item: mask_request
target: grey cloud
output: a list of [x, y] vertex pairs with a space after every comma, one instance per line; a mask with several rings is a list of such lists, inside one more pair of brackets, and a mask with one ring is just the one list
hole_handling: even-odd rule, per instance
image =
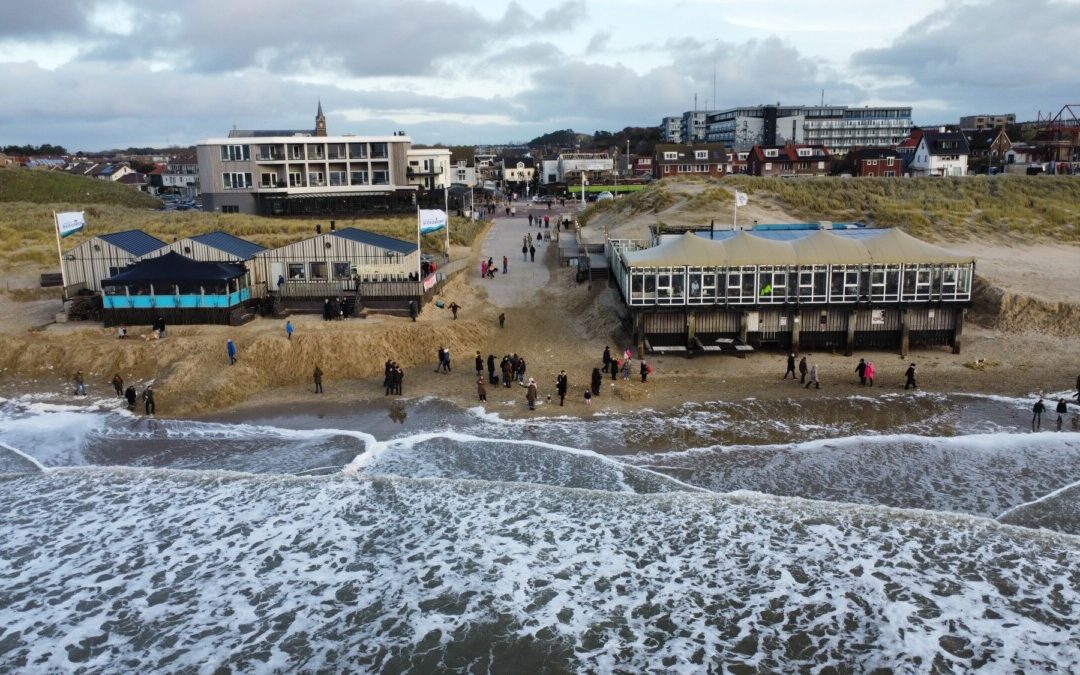
[[977, 4], [955, 4], [933, 13], [906, 29], [890, 46], [858, 52], [852, 58], [853, 65], [870, 74], [907, 77], [919, 84], [937, 86], [1026, 87], [1034, 83], [1054, 83], [1074, 85], [1080, 82], [1080, 73], [1073, 57], [1080, 34], [1080, 4], [1047, 0], [992, 0]]
[[47, 2], [15, 0], [5, 3], [0, 18], [0, 36], [15, 37], [36, 37], [85, 31], [87, 3], [76, 0], [51, 0]]
[[484, 69], [526, 66], [536, 66], [551, 62], [552, 60], [564, 58], [564, 53], [556, 46], [549, 42], [528, 42], [528, 43], [512, 46], [500, 51], [495, 52], [486, 57], [480, 64]]
[[590, 39], [586, 47], [585, 52], [587, 54], [591, 54], [606, 49], [611, 39], [611, 33], [608, 31], [601, 31], [594, 34]]

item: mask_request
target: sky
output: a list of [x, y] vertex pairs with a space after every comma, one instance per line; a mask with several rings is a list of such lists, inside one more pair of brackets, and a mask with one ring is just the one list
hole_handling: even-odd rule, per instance
[[237, 128], [312, 129], [316, 104], [321, 98], [331, 134], [387, 134], [403, 129], [418, 143], [469, 144], [525, 141], [548, 131], [571, 128], [579, 132], [659, 125], [661, 118], [695, 108], [720, 108], [767, 103], [912, 106], [915, 124], [955, 123], [962, 114], [1014, 112], [1022, 121], [1057, 110], [1080, 94], [1080, 70], [1074, 52], [1080, 41], [1080, 0], [588, 0], [505, 2], [486, 0], [190, 0], [166, 5], [136, 0], [18, 0], [4, 3], [0, 32], [0, 145], [52, 143], [89, 151], [116, 147], [190, 145]]

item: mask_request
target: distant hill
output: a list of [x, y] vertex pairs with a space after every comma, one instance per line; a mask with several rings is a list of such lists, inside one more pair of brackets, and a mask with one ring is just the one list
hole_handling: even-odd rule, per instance
[[127, 186], [107, 181], [55, 171], [17, 169], [0, 169], [0, 202], [54, 203], [71, 205], [92, 204], [125, 206], [135, 208], [151, 208], [161, 205], [157, 199]]
[[580, 144], [582, 148], [591, 148], [592, 142], [592, 136], [577, 133], [570, 129], [555, 131], [536, 137], [527, 144], [529, 148], [544, 148], [548, 147], [571, 148], [576, 145]]

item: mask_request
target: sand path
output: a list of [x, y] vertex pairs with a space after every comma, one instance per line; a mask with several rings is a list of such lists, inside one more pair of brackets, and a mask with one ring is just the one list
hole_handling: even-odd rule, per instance
[[[552, 229], [539, 229], [535, 226], [529, 227], [528, 210], [519, 206], [517, 217], [495, 218], [480, 248], [481, 259], [491, 258], [496, 262], [497, 273], [494, 279], [481, 279], [479, 262], [467, 273], [471, 286], [484, 289], [491, 304], [501, 308], [529, 306], [535, 304], [534, 292], [547, 286], [550, 280], [549, 268], [543, 262], [547, 247], [556, 245], [553, 241], [549, 244], [547, 238]], [[532, 235], [535, 240], [538, 232], [543, 232], [545, 240], [534, 243], [537, 255], [535, 261], [523, 261], [521, 250], [524, 236]], [[502, 256], [507, 256], [509, 263], [507, 274], [502, 274]], [[546, 212], [554, 218], [555, 212]]]

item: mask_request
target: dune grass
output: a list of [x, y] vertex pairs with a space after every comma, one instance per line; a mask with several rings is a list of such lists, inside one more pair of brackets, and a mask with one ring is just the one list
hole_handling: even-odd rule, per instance
[[0, 202], [29, 202], [47, 204], [59, 203], [72, 204], [106, 204], [136, 208], [153, 208], [160, 205], [160, 200], [127, 186], [109, 181], [55, 171], [14, 169], [0, 169]]

